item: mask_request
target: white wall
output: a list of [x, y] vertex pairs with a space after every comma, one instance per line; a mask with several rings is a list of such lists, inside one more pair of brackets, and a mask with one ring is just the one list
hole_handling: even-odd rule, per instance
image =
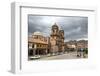
[[[40, 76], [53, 76], [51, 75], [62, 76], [60, 75], [65, 76], [77, 76], [75, 75], [80, 76], [80, 75], [83, 76], [99, 76], [100, 66], [100, 58], [99, 60], [100, 56], [99, 58], [100, 54], [99, 56], [100, 50], [99, 51], [100, 47], [99, 49], [100, 45], [99, 47], [100, 44], [99, 45], [100, 39], [100, 21], [99, 23], [100, 19], [100, 1], [98, 0], [1, 0], [0, 3], [0, 11], [1, 9], [0, 14], [0, 52], [1, 50], [0, 55], [0, 76], [2, 75], [5, 76], [3, 75], [7, 76], [14, 75], [8, 72], [10, 68], [10, 57], [11, 49], [10, 51], [11, 47], [10, 49], [11, 45], [11, 39], [10, 41], [11, 37], [10, 38], [11, 34], [11, 12], [10, 3], [14, 1], [21, 2], [27, 2], [31, 3], [31, 2], [35, 4], [33, 5], [44, 5], [49, 7], [50, 6], [62, 7], [66, 7], [66, 5], [70, 5], [74, 6], [72, 5], [81, 6], [93, 6], [97, 7], [98, 11], [97, 12], [97, 22], [98, 20], [97, 25], [99, 25], [95, 27], [97, 27], [97, 35], [98, 33], [97, 41], [96, 46], [97, 44], [98, 48], [95, 49], [98, 50], [97, 56], [98, 56], [97, 68], [92, 67], [91, 70], [81, 69], [77, 69], [79, 68], [71, 70], [69, 68], [69, 72], [68, 70], [66, 71], [67, 70], [60, 72], [45, 73], [35, 74], [30, 74], [29, 75]], [[26, 76], [28, 75], [28, 74], [26, 74]]]

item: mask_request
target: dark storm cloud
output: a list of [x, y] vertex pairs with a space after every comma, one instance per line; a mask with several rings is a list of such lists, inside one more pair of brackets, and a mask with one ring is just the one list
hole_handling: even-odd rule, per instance
[[56, 22], [58, 26], [62, 29], [63, 29], [65, 34], [64, 33], [65, 39], [66, 40], [70, 40], [83, 39], [87, 39], [88, 29], [88, 18], [86, 17], [68, 17], [70, 16], [64, 17], [50, 16], [39, 16], [29, 15], [28, 18], [28, 33], [29, 35], [37, 31], [39, 31], [46, 35], [47, 36], [51, 35], [50, 34], [52, 25]]
[[[80, 39], [85, 38], [86, 39], [87, 38], [88, 30], [88, 19], [85, 17], [70, 17], [70, 18], [68, 22], [67, 24], [66, 21], [63, 27], [63, 28], [65, 31], [65, 38], [69, 40]], [[63, 26], [63, 23], [62, 24]]]

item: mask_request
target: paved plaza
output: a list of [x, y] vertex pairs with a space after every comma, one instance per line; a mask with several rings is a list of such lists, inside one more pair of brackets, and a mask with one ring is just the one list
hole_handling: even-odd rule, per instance
[[[77, 52], [69, 52], [71, 53], [67, 53], [59, 55], [46, 57], [43, 57], [37, 60], [51, 60], [64, 59], [80, 59], [82, 57], [77, 57]], [[86, 56], [86, 58], [87, 58], [87, 57]]]

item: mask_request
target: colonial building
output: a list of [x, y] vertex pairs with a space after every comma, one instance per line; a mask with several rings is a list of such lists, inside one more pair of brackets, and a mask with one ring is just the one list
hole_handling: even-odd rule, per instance
[[74, 41], [70, 40], [72, 41], [65, 42], [65, 50], [67, 51], [72, 50], [76, 51], [75, 50], [81, 49], [85, 49], [86, 48], [87, 50], [88, 46], [88, 41], [86, 40], [78, 40], [80, 41], [72, 40]]
[[30, 56], [37, 55], [43, 55], [47, 53], [48, 47], [47, 49], [48, 45], [48, 38], [44, 36], [43, 35], [41, 32], [34, 32], [32, 35], [32, 37], [29, 37], [28, 40], [28, 50], [29, 48], [28, 53]]
[[57, 53], [64, 52], [64, 30], [59, 29], [59, 28], [56, 23], [52, 26], [50, 38], [51, 50], [52, 53]]
[[65, 43], [65, 51], [70, 52], [71, 51], [75, 51], [77, 47], [76, 48], [77, 42], [76, 40], [71, 41], [73, 40], [66, 42]]
[[28, 56], [43, 55], [49, 54], [53, 55], [51, 54], [55, 54], [59, 53], [64, 52], [64, 30], [59, 29], [58, 25], [56, 23], [52, 26], [51, 31], [51, 33], [49, 37], [45, 37], [41, 32], [34, 32], [31, 37], [28, 37]]
[[87, 48], [88, 48], [88, 41], [86, 40], [80, 40], [78, 41], [77, 42], [77, 48], [84, 48], [82, 49]]

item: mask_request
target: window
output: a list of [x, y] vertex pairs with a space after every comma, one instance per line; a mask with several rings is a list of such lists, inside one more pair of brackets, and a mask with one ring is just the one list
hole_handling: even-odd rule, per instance
[[33, 43], [32, 48], [34, 48], [34, 44]]

